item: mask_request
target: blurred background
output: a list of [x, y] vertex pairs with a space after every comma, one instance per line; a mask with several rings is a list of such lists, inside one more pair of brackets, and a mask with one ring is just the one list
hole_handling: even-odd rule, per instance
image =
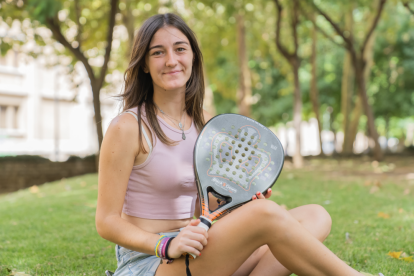
[[386, 0], [335, 1], [287, 0], [264, 1], [260, 0], [215, 1], [211, 0], [142, 0], [8, 0], [0, 2], [0, 180], [1, 193], [61, 178], [96, 171], [96, 156], [109, 123], [121, 111], [121, 103], [114, 98], [123, 89], [123, 74], [128, 64], [134, 35], [144, 21], [154, 14], [172, 12], [180, 15], [196, 33], [204, 56], [206, 87], [205, 107], [212, 115], [223, 113], [239, 113], [257, 120], [275, 132], [285, 148], [287, 164], [297, 168], [305, 167], [309, 158], [325, 158], [362, 157], [382, 162], [387, 156], [414, 156], [414, 4], [408, 1]]

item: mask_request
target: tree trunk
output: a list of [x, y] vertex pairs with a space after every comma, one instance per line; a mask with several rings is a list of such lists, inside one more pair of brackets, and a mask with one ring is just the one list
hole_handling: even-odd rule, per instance
[[247, 54], [245, 33], [244, 16], [238, 13], [237, 17], [237, 29], [238, 51], [238, 57], [240, 69], [239, 78], [239, 85], [237, 93], [237, 102], [239, 110], [239, 114], [250, 117], [251, 113], [250, 106], [251, 108], [251, 93], [252, 95], [251, 86], [251, 78], [250, 73], [247, 62], [248, 59]]
[[93, 98], [93, 105], [95, 114], [94, 119], [95, 117], [95, 121], [98, 139], [99, 151], [100, 151], [101, 146], [103, 139], [102, 119], [101, 113], [100, 96], [100, 91], [101, 87], [95, 83], [91, 83]]
[[121, 12], [123, 25], [126, 27], [128, 35], [128, 47], [126, 52], [125, 53], [127, 60], [131, 59], [130, 58], [134, 40], [134, 34], [135, 30], [134, 23], [135, 20], [133, 15], [132, 12], [133, 9], [131, 0], [127, 0], [125, 1], [126, 5], [126, 9]]
[[[344, 58], [341, 93], [341, 112], [343, 116], [343, 122], [344, 140], [342, 148], [342, 154], [347, 155], [352, 154], [353, 148], [353, 143], [356, 136], [349, 135], [355, 131], [355, 128], [351, 133], [350, 129], [350, 118], [351, 106], [354, 89], [354, 74], [351, 62], [351, 56], [348, 50]], [[352, 14], [353, 10], [352, 7], [347, 13], [345, 17], [345, 28], [351, 35], [353, 32], [353, 18]], [[353, 126], [357, 126], [357, 122], [354, 122]], [[358, 111], [354, 114], [358, 116]], [[359, 121], [359, 115], [358, 118], [354, 118]]]
[[294, 107], [293, 114], [295, 133], [295, 152], [293, 158], [293, 163], [294, 167], [299, 168], [303, 167], [303, 158], [301, 154], [301, 132], [302, 110], [302, 103], [300, 86], [299, 77], [299, 61], [297, 57], [291, 64], [293, 69], [294, 79]]
[[212, 90], [209, 86], [209, 82], [207, 77], [205, 73], [205, 69], [204, 67], [204, 71], [205, 89], [204, 104], [204, 108], [210, 115], [214, 116], [216, 113], [215, 107], [214, 104], [214, 95]]
[[[317, 31], [314, 23], [312, 31], [312, 44], [311, 65], [312, 63], [311, 72], [312, 76], [311, 79], [310, 92], [310, 96], [314, 113], [318, 124], [319, 136], [319, 142], [321, 151], [321, 155], [323, 155], [324, 154], [322, 148], [322, 139], [321, 135], [322, 131], [322, 126], [320, 121], [319, 106], [319, 98], [317, 84], [317, 61], [316, 63], [317, 57]], [[313, 13], [312, 15], [312, 19], [314, 22], [315, 18], [315, 16]]]
[[364, 72], [364, 65], [362, 60], [358, 60], [354, 65], [355, 68], [356, 80], [358, 92], [361, 97], [362, 105], [364, 109], [367, 120], [368, 127], [371, 139], [373, 139], [375, 144], [374, 146], [373, 153], [374, 159], [378, 161], [382, 159], [383, 154], [378, 140], [379, 136], [375, 126], [375, 121], [373, 113], [370, 105], [368, 99], [366, 92], [366, 80]]

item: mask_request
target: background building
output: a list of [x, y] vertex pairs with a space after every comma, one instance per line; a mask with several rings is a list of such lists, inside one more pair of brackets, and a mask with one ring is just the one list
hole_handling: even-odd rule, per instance
[[[92, 95], [86, 76], [81, 76], [85, 81], [76, 89], [69, 78], [63, 74], [61, 68], [47, 68], [41, 58], [34, 59], [10, 50], [5, 57], [0, 57], [0, 156], [15, 155], [40, 155], [56, 161], [65, 161], [70, 155], [85, 156], [95, 153], [98, 148], [96, 129], [94, 125], [94, 112], [92, 102]], [[118, 114], [118, 103], [112, 97], [101, 93], [101, 104], [104, 132], [113, 118]], [[83, 74], [82, 67], [76, 69]]]

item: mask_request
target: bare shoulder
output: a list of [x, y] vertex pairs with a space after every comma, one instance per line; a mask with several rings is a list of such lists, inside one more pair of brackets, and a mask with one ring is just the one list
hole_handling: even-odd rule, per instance
[[205, 122], [206, 123], [213, 117], [210, 113], [203, 109], [203, 113]]
[[123, 147], [127, 145], [130, 151], [131, 149], [131, 145], [135, 145], [134, 141], [136, 141], [139, 134], [139, 130], [138, 126], [137, 121], [131, 114], [123, 114], [119, 115], [112, 120], [106, 132], [104, 137], [103, 146], [110, 145], [110, 147], [116, 146]]

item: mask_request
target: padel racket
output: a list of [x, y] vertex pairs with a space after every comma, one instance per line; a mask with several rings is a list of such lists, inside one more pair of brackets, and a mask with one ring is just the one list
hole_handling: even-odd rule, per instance
[[[197, 139], [194, 151], [194, 166], [201, 213], [199, 226], [207, 230], [210, 228], [213, 220], [218, 220], [236, 208], [251, 200], [253, 195], [259, 191], [266, 195], [268, 188], [272, 187], [280, 174], [284, 161], [284, 153], [283, 148], [279, 140], [273, 132], [261, 124], [245, 116], [234, 114], [223, 114], [214, 117], [205, 125]], [[210, 211], [209, 206], [209, 193], [211, 193], [222, 202], [216, 210]]]

